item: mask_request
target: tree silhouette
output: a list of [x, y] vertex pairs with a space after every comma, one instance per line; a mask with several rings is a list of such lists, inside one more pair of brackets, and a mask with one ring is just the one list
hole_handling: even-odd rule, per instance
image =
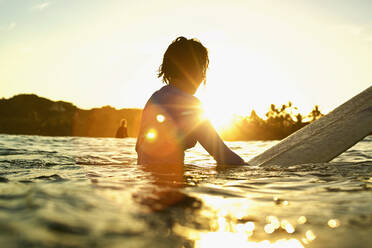
[[317, 105], [315, 105], [313, 110], [312, 110], [308, 116], [310, 118], [311, 118], [312, 121], [314, 121], [318, 119], [324, 115], [324, 114], [321, 113], [319, 109], [319, 106]]
[[[0, 133], [15, 134], [29, 134], [59, 136], [79, 136], [102, 137], [114, 137], [117, 127], [117, 123], [124, 118], [128, 121], [128, 132], [130, 136], [135, 137], [139, 128], [142, 110], [140, 109], [122, 109], [118, 110], [110, 106], [106, 106], [89, 110], [80, 109], [70, 103], [59, 101], [55, 102], [35, 95], [29, 95], [23, 94], [7, 99], [0, 99]], [[281, 139], [287, 136], [311, 122], [316, 120], [323, 116], [317, 104], [308, 115], [294, 114], [298, 108], [293, 106], [292, 101], [278, 107], [274, 104], [271, 104], [264, 120], [257, 115], [256, 110], [252, 110], [249, 116], [235, 116], [232, 127], [221, 131], [222, 138], [229, 140], [270, 140]], [[305, 118], [311, 120], [308, 122], [304, 122]]]

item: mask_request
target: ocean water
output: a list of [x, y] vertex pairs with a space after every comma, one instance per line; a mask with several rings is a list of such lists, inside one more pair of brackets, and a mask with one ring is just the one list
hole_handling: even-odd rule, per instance
[[[297, 165], [285, 168], [275, 166], [262, 168], [243, 166], [216, 166], [212, 158], [199, 146], [186, 152], [185, 167], [147, 167], [136, 165], [135, 139], [86, 138], [78, 137], [51, 137], [12, 135], [0, 135], [0, 247], [242, 247], [372, 247], [372, 135], [366, 138], [329, 163]], [[278, 141], [252, 141], [248, 142], [228, 142], [229, 146], [247, 160], [274, 145]]]

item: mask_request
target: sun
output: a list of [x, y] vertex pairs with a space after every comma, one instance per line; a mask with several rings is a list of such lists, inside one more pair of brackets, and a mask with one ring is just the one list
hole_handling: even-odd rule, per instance
[[217, 130], [222, 131], [232, 126], [233, 118], [233, 114], [230, 113], [223, 110], [215, 106], [205, 106], [204, 109], [204, 116], [208, 119], [209, 119], [212, 124]]
[[234, 111], [234, 107], [227, 102], [222, 101], [217, 95], [210, 93], [208, 94], [201, 94], [199, 97], [202, 102], [203, 108], [203, 117], [208, 119], [216, 129], [216, 130], [221, 131], [231, 128], [233, 124], [234, 117], [237, 113]]

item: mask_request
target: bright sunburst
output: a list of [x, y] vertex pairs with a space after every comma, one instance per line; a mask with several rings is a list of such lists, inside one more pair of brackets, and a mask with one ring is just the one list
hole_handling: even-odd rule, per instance
[[203, 109], [204, 111], [203, 116], [211, 121], [212, 124], [217, 130], [222, 131], [232, 126], [234, 114], [237, 113], [233, 111], [234, 107], [229, 104], [221, 99], [218, 98], [218, 95], [208, 94], [201, 94], [200, 98], [203, 104]]

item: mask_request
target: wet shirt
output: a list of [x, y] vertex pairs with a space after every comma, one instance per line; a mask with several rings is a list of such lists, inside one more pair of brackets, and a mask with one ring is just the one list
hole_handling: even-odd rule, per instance
[[201, 117], [201, 105], [199, 100], [194, 96], [183, 91], [172, 85], [168, 85], [163, 87], [152, 95], [146, 104], [142, 114], [141, 126], [136, 146], [136, 150], [138, 155], [138, 164], [175, 164], [183, 163], [185, 150], [194, 146], [198, 142], [216, 159], [217, 163], [242, 164], [243, 160], [225, 145], [209, 122]]

